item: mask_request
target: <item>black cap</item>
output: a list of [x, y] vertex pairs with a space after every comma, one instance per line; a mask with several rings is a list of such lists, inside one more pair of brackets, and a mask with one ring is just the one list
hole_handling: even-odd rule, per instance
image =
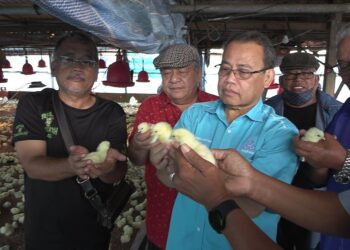
[[319, 63], [314, 56], [308, 53], [302, 53], [298, 52], [298, 53], [289, 54], [284, 57], [280, 65], [280, 69], [283, 74], [287, 71], [300, 69], [313, 68], [316, 70], [319, 68]]

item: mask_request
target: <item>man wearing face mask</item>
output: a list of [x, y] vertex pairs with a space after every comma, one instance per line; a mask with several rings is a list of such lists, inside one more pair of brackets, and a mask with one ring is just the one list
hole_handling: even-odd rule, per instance
[[[284, 116], [294, 123], [299, 130], [314, 127], [324, 130], [340, 107], [343, 104], [319, 89], [319, 76], [315, 74], [319, 67], [319, 63], [313, 55], [306, 53], [299, 53], [290, 54], [284, 57], [279, 68], [283, 74], [279, 79], [283, 92], [267, 100], [265, 103], [273, 107], [277, 114]], [[278, 230], [277, 241], [284, 249], [309, 249], [311, 244], [310, 240], [310, 232], [282, 218], [280, 221]], [[299, 169], [293, 180], [292, 185], [303, 188], [310, 189], [325, 185], [328, 175], [328, 170], [312, 168], [307, 162], [300, 162]]]

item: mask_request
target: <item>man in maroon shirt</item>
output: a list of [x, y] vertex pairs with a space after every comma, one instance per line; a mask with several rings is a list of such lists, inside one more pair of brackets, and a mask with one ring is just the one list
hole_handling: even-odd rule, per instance
[[137, 133], [137, 127], [141, 122], [155, 123], [165, 121], [174, 126], [180, 117], [182, 112], [191, 105], [196, 102], [203, 102], [215, 100], [219, 97], [204, 92], [199, 88], [202, 76], [201, 63], [201, 59], [196, 48], [192, 46], [183, 44], [172, 45], [161, 51], [158, 57], [154, 59], [154, 63], [155, 67], [160, 69], [162, 78], [161, 94], [145, 99], [137, 111], [134, 127], [129, 139], [129, 146], [128, 150], [130, 160], [136, 165], [145, 165], [145, 178], [147, 186], [147, 211], [146, 220], [147, 242], [147, 250], [160, 249], [165, 249], [168, 233], [172, 209], [177, 192], [175, 189], [167, 187], [160, 182], [156, 175], [156, 168], [149, 162], [149, 149], [151, 146], [151, 135], [150, 131], [141, 134]]

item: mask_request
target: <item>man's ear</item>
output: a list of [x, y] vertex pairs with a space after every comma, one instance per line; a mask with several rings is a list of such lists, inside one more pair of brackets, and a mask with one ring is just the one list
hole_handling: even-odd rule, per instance
[[269, 87], [271, 83], [273, 83], [275, 75], [275, 73], [274, 69], [268, 69], [266, 72], [264, 82], [264, 88], [268, 88]]
[[56, 76], [56, 74], [57, 62], [53, 61], [53, 63], [52, 61], [50, 65], [51, 69], [51, 74], [52, 76]]

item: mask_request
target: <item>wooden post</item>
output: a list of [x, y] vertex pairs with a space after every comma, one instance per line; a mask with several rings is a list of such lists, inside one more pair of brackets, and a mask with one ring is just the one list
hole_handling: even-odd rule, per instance
[[333, 15], [333, 18], [330, 23], [330, 29], [329, 38], [327, 46], [328, 46], [327, 51], [325, 65], [324, 75], [323, 90], [332, 96], [334, 96], [335, 90], [335, 84], [336, 74], [328, 67], [331, 67], [337, 64], [336, 51], [336, 34], [342, 22], [342, 13], [338, 13]]

